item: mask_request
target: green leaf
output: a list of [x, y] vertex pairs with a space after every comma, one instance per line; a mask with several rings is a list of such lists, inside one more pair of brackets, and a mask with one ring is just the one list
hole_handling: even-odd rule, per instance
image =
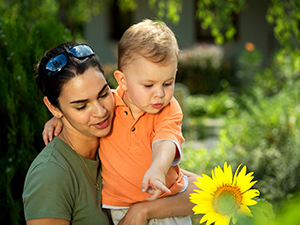
[[255, 201], [257, 201], [257, 204], [253, 206], [250, 207], [250, 209], [253, 215], [254, 220], [257, 221], [262, 221], [266, 222], [261, 224], [266, 224], [274, 218], [273, 207], [270, 203], [265, 200], [260, 199]]

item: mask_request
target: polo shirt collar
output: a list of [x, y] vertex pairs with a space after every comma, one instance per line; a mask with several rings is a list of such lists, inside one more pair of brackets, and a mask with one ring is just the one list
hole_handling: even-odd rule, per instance
[[[127, 106], [123, 100], [124, 91], [118, 86], [114, 92], [115, 98], [115, 106], [117, 107], [119, 106], [123, 107], [127, 107]], [[146, 113], [143, 110], [138, 117], [137, 116], [136, 120], [138, 119]]]
[[122, 98], [123, 98], [124, 92], [120, 87], [117, 87], [117, 88], [114, 93], [115, 95], [115, 105], [118, 106], [126, 106], [126, 105]]

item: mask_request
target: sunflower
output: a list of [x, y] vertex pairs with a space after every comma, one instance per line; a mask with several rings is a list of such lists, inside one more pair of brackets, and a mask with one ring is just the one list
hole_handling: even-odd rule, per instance
[[212, 178], [202, 173], [202, 177], [197, 177], [198, 182], [194, 182], [200, 190], [195, 189], [195, 193], [190, 193], [190, 201], [197, 205], [193, 207], [194, 214], [204, 214], [200, 222], [209, 225], [213, 223], [216, 225], [229, 225], [231, 218], [234, 225], [236, 224], [238, 216], [241, 215], [252, 216], [250, 209], [248, 207], [256, 204], [257, 202], [251, 198], [259, 196], [259, 191], [255, 189], [249, 189], [258, 181], [252, 181], [253, 177], [253, 172], [246, 174], [246, 167], [245, 165], [238, 174], [240, 164], [235, 173], [234, 176], [230, 165], [228, 167], [226, 161], [224, 164], [224, 173], [220, 167], [221, 166], [216, 167], [214, 171], [212, 171]]

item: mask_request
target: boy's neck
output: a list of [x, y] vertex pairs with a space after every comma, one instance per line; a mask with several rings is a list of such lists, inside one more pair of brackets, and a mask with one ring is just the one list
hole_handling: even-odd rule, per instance
[[130, 110], [133, 117], [135, 119], [139, 116], [142, 111], [133, 104], [131, 102], [128, 97], [128, 95], [127, 91], [124, 91], [124, 93], [122, 99], [126, 105]]

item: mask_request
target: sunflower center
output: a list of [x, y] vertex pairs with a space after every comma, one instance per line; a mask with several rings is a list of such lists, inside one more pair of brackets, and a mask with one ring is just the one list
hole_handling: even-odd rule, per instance
[[239, 188], [235, 186], [227, 185], [226, 185], [217, 189], [217, 190], [212, 201], [213, 208], [214, 208], [216, 212], [222, 215], [230, 215], [238, 210], [241, 204], [242, 200], [242, 194]]

